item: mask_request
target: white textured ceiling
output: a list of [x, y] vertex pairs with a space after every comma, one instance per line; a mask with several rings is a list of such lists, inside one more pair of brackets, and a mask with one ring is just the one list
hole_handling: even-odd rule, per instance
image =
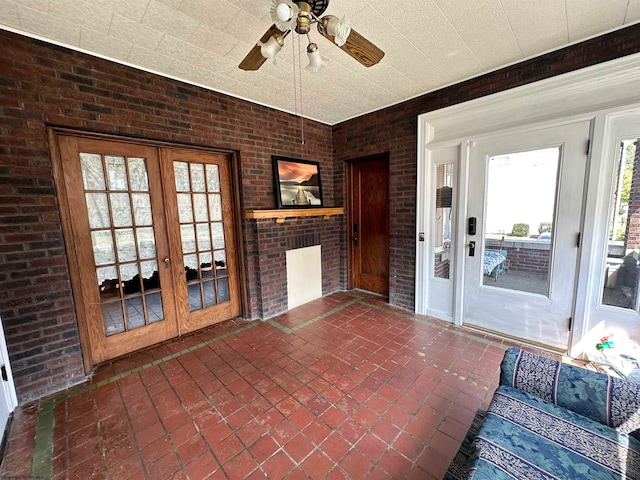
[[[364, 67], [312, 29], [311, 38], [330, 61], [328, 67], [317, 73], [302, 71], [302, 115], [331, 125], [402, 101], [439, 88], [599, 34], [640, 22], [640, 0], [332, 0], [325, 14], [350, 17], [353, 28], [384, 51], [386, 55], [379, 64], [369, 68]], [[238, 70], [238, 64], [272, 23], [269, 12], [271, 0], [0, 0], [0, 28], [28, 35], [289, 112], [300, 114], [300, 92], [294, 88], [294, 56], [298, 50], [298, 42], [293, 46], [291, 34], [285, 41], [285, 48], [277, 55], [277, 64], [266, 63], [256, 72]], [[304, 55], [305, 41], [301, 46]]]

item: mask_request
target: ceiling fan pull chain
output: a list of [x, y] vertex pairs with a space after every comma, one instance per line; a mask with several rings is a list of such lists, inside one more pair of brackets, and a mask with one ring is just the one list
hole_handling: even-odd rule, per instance
[[297, 82], [296, 63], [295, 50], [296, 38], [294, 35], [292, 38], [292, 64], [293, 68], [294, 98], [294, 114], [298, 115], [298, 93]]
[[299, 78], [300, 100], [300, 113], [301, 135], [301, 144], [304, 145], [305, 143], [304, 130], [303, 107], [303, 98], [302, 81], [301, 52], [300, 48], [301, 48], [300, 44], [302, 43], [298, 39], [298, 60]]

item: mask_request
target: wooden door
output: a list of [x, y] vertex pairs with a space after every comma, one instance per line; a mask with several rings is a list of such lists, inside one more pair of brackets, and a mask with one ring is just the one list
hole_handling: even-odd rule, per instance
[[351, 163], [349, 167], [350, 176], [350, 209], [349, 216], [351, 220], [350, 233], [351, 255], [351, 283], [353, 287], [388, 296], [389, 290], [389, 168], [387, 155], [382, 155], [365, 159]]
[[150, 146], [67, 136], [59, 136], [59, 145], [70, 224], [69, 241], [73, 242], [73, 261], [77, 275], [72, 285], [77, 288], [83, 307], [78, 317], [85, 323], [93, 364], [98, 363], [162, 341], [178, 335], [177, 321], [171, 286], [169, 250], [157, 150]]
[[177, 267], [172, 270], [176, 294], [180, 333], [190, 332], [211, 324], [239, 315], [241, 307], [238, 275], [234, 211], [231, 190], [229, 155], [209, 153], [182, 149], [163, 149], [161, 153], [168, 218], [174, 219], [169, 230], [169, 238]]
[[57, 139], [60, 153], [56, 173], [73, 288], [84, 351], [90, 358], [89, 366], [114, 358], [240, 314], [241, 307], [238, 276], [234, 213], [231, 190], [230, 159], [228, 155], [168, 148], [122, 141], [59, 135]]

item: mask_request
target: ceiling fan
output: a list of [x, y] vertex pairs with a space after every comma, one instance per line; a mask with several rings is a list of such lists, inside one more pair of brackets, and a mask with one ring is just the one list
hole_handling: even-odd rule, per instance
[[378, 63], [385, 56], [383, 51], [352, 29], [347, 17], [340, 19], [331, 15], [321, 16], [327, 9], [330, 0], [272, 0], [270, 13], [274, 24], [270, 27], [242, 61], [239, 65], [240, 69], [248, 71], [258, 70], [267, 59], [275, 59], [276, 54], [281, 50], [284, 44], [284, 39], [293, 31], [300, 35], [307, 35], [309, 42], [307, 49], [310, 63], [307, 68], [314, 71], [318, 70], [326, 64], [326, 59], [320, 55], [317, 45], [311, 41], [308, 35], [312, 25], [317, 23], [317, 28], [320, 34], [332, 42], [360, 63], [366, 67], [370, 67]]

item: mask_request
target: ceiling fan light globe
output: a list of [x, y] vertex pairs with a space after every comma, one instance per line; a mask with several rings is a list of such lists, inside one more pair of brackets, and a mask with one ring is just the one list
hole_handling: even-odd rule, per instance
[[293, 30], [296, 26], [296, 21], [299, 11], [299, 7], [292, 0], [272, 0], [270, 12], [271, 18], [278, 29], [282, 31]]
[[314, 72], [316, 72], [327, 66], [328, 60], [327, 58], [322, 56], [317, 48], [311, 51], [308, 50], [307, 53], [309, 60], [309, 64], [304, 69]]
[[276, 9], [277, 17], [280, 21], [284, 22], [288, 22], [292, 18], [292, 14], [291, 9], [286, 3], [279, 3]]
[[275, 36], [271, 36], [267, 42], [257, 42], [260, 47], [260, 52], [262, 56], [268, 60], [272, 60], [275, 65], [276, 62], [275, 58], [277, 54], [282, 48], [282, 40], [278, 41], [278, 38]]
[[351, 32], [351, 25], [349, 19], [345, 16], [340, 20], [336, 17], [329, 18], [327, 25], [327, 31], [330, 35], [334, 36], [334, 41], [337, 46], [341, 46], [345, 44]]

